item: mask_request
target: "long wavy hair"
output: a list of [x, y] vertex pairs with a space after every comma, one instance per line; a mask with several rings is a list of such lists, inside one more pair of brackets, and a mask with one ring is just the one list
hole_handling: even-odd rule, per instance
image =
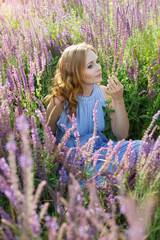
[[51, 93], [46, 96], [44, 100], [49, 101], [52, 97], [54, 101], [54, 97], [62, 96], [64, 100], [63, 103], [65, 106], [65, 112], [71, 116], [74, 113], [76, 117], [76, 110], [78, 103], [77, 95], [83, 95], [82, 81], [84, 74], [85, 67], [86, 61], [86, 51], [91, 50], [97, 54], [97, 53], [93, 46], [90, 45], [85, 43], [81, 43], [76, 45], [72, 45], [66, 48], [62, 54], [58, 62], [54, 79], [54, 83], [52, 88], [51, 89]]

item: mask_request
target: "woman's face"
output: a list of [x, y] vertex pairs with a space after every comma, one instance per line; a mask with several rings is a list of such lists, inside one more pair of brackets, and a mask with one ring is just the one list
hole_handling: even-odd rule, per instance
[[101, 67], [99, 63], [98, 57], [97, 56], [92, 50], [88, 50], [86, 54], [86, 62], [85, 67], [83, 80], [82, 81], [83, 85], [91, 85], [99, 83], [102, 81], [101, 71]]

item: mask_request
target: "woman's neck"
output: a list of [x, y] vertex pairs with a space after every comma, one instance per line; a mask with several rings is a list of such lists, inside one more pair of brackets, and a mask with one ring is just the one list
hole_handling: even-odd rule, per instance
[[86, 85], [84, 86], [83, 87], [83, 95], [82, 96], [84, 97], [88, 97], [92, 94], [93, 90], [93, 85]]

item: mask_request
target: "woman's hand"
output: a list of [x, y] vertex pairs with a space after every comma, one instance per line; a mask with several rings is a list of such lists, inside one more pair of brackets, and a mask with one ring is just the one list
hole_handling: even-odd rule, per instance
[[118, 79], [114, 76], [110, 77], [109, 76], [108, 83], [107, 87], [111, 95], [111, 96], [113, 99], [115, 101], [123, 99], [123, 91], [124, 87], [123, 86]]
[[123, 91], [124, 87], [123, 86], [115, 76], [111, 76], [113, 77], [109, 77], [108, 82], [107, 88], [111, 96], [112, 101], [111, 102], [110, 104], [115, 111], [115, 112], [110, 114], [111, 124], [111, 128], [114, 135], [120, 139], [123, 139], [127, 137], [128, 136], [129, 128], [129, 122], [125, 107], [124, 101], [123, 98]]

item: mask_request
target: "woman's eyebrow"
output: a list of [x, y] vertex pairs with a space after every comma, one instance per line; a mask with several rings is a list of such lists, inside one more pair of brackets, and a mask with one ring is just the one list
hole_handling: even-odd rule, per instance
[[[87, 66], [95, 61], [93, 61], [93, 60], [91, 61], [87, 64]], [[97, 62], [98, 58], [98, 56], [96, 60]]]
[[87, 66], [92, 63], [94, 62], [92, 61], [90, 61], [87, 65]]

